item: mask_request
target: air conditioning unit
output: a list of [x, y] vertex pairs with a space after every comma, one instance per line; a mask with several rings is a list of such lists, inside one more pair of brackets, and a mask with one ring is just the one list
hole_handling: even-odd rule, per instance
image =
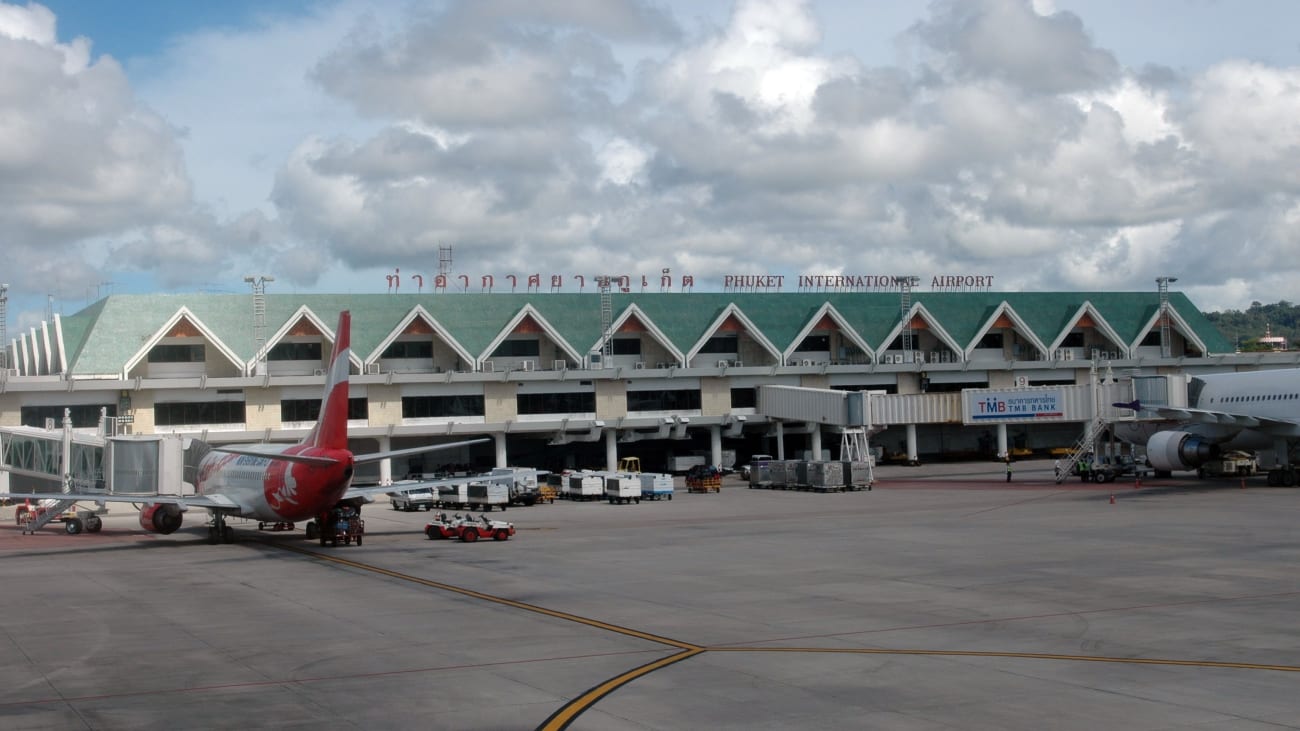
[[672, 366], [670, 363], [662, 362], [658, 362], [660, 363], [656, 363], [656, 369], [666, 369]]
[[325, 369], [318, 368], [313, 370], [313, 376], [325, 376]]
[[800, 365], [805, 366], [812, 366], [814, 362], [810, 359], [803, 359], [800, 363]]
[[561, 371], [566, 370], [567, 366], [567, 361], [562, 359], [553, 360], [552, 370]]
[[534, 371], [536, 366], [536, 362], [532, 360], [525, 360], [520, 363], [521, 370], [526, 371]]
[[734, 360], [731, 364], [735, 367], [743, 367], [744, 365], [743, 361], [741, 360]]
[[372, 375], [376, 375], [381, 373], [380, 364], [376, 363], [366, 364], [366, 373]]
[[725, 360], [717, 360], [717, 367], [722, 368], [727, 368], [729, 365], [729, 361]]
[[482, 363], [482, 372], [495, 372], [495, 365], [493, 361], [487, 360]]
[[645, 368], [645, 363], [641, 361], [634, 362], [634, 369], [640, 370]]
[[1067, 350], [1063, 352], [1064, 360], [1074, 360], [1074, 350]]

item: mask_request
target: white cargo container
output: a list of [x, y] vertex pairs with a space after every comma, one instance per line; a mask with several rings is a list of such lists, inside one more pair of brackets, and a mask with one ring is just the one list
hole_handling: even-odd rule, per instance
[[639, 476], [631, 473], [613, 473], [604, 475], [604, 493], [606, 498], [611, 504], [632, 502], [639, 503], [641, 498], [641, 486]]
[[604, 480], [599, 474], [586, 472], [579, 472], [568, 475], [569, 498], [576, 500], [590, 500], [602, 498], [604, 487]]
[[463, 507], [467, 507], [469, 503], [467, 484], [439, 485], [436, 503], [437, 507], [458, 509]]
[[672, 500], [674, 489], [674, 481], [671, 475], [659, 473], [640, 473], [640, 494], [643, 499], [655, 500], [666, 497], [668, 500]]
[[468, 483], [467, 490], [469, 503], [472, 509], [490, 511], [498, 505], [503, 511], [508, 508], [510, 486], [504, 483], [484, 481]]

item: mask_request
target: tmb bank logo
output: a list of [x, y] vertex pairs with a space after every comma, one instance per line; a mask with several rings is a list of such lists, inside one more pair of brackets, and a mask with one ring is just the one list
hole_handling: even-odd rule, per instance
[[1063, 416], [1058, 392], [1044, 392], [1032, 394], [988, 394], [976, 400], [973, 404], [972, 420], [986, 419], [1029, 418], [1037, 419], [1059, 418]]

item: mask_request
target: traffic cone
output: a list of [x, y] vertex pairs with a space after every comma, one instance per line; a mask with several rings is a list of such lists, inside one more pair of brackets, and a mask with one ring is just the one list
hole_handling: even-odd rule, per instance
[[1111, 493], [1109, 499], [1109, 504], [1115, 504], [1115, 497], [1113, 493]]

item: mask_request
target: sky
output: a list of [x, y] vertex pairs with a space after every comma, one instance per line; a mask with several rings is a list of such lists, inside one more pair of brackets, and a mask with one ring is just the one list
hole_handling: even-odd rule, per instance
[[7, 283], [9, 337], [54, 311], [69, 315], [108, 293], [250, 291], [244, 276], [267, 276], [271, 293], [430, 291], [444, 246], [451, 255], [449, 291], [524, 291], [535, 274], [545, 290], [593, 291], [597, 275], [629, 275], [633, 290], [658, 291], [665, 268], [676, 291], [690, 275], [696, 291], [720, 291], [730, 276], [782, 276], [782, 290], [795, 291], [798, 275], [920, 276], [924, 292], [938, 275], [992, 275], [994, 291], [1152, 291], [1167, 276], [1203, 310], [1246, 309], [1253, 302], [1300, 301], [1300, 8], [1289, 0], [903, 0], [852, 2], [777, 0], [443, 0], [230, 0], [222, 3], [74, 0], [0, 4], [0, 282]]

